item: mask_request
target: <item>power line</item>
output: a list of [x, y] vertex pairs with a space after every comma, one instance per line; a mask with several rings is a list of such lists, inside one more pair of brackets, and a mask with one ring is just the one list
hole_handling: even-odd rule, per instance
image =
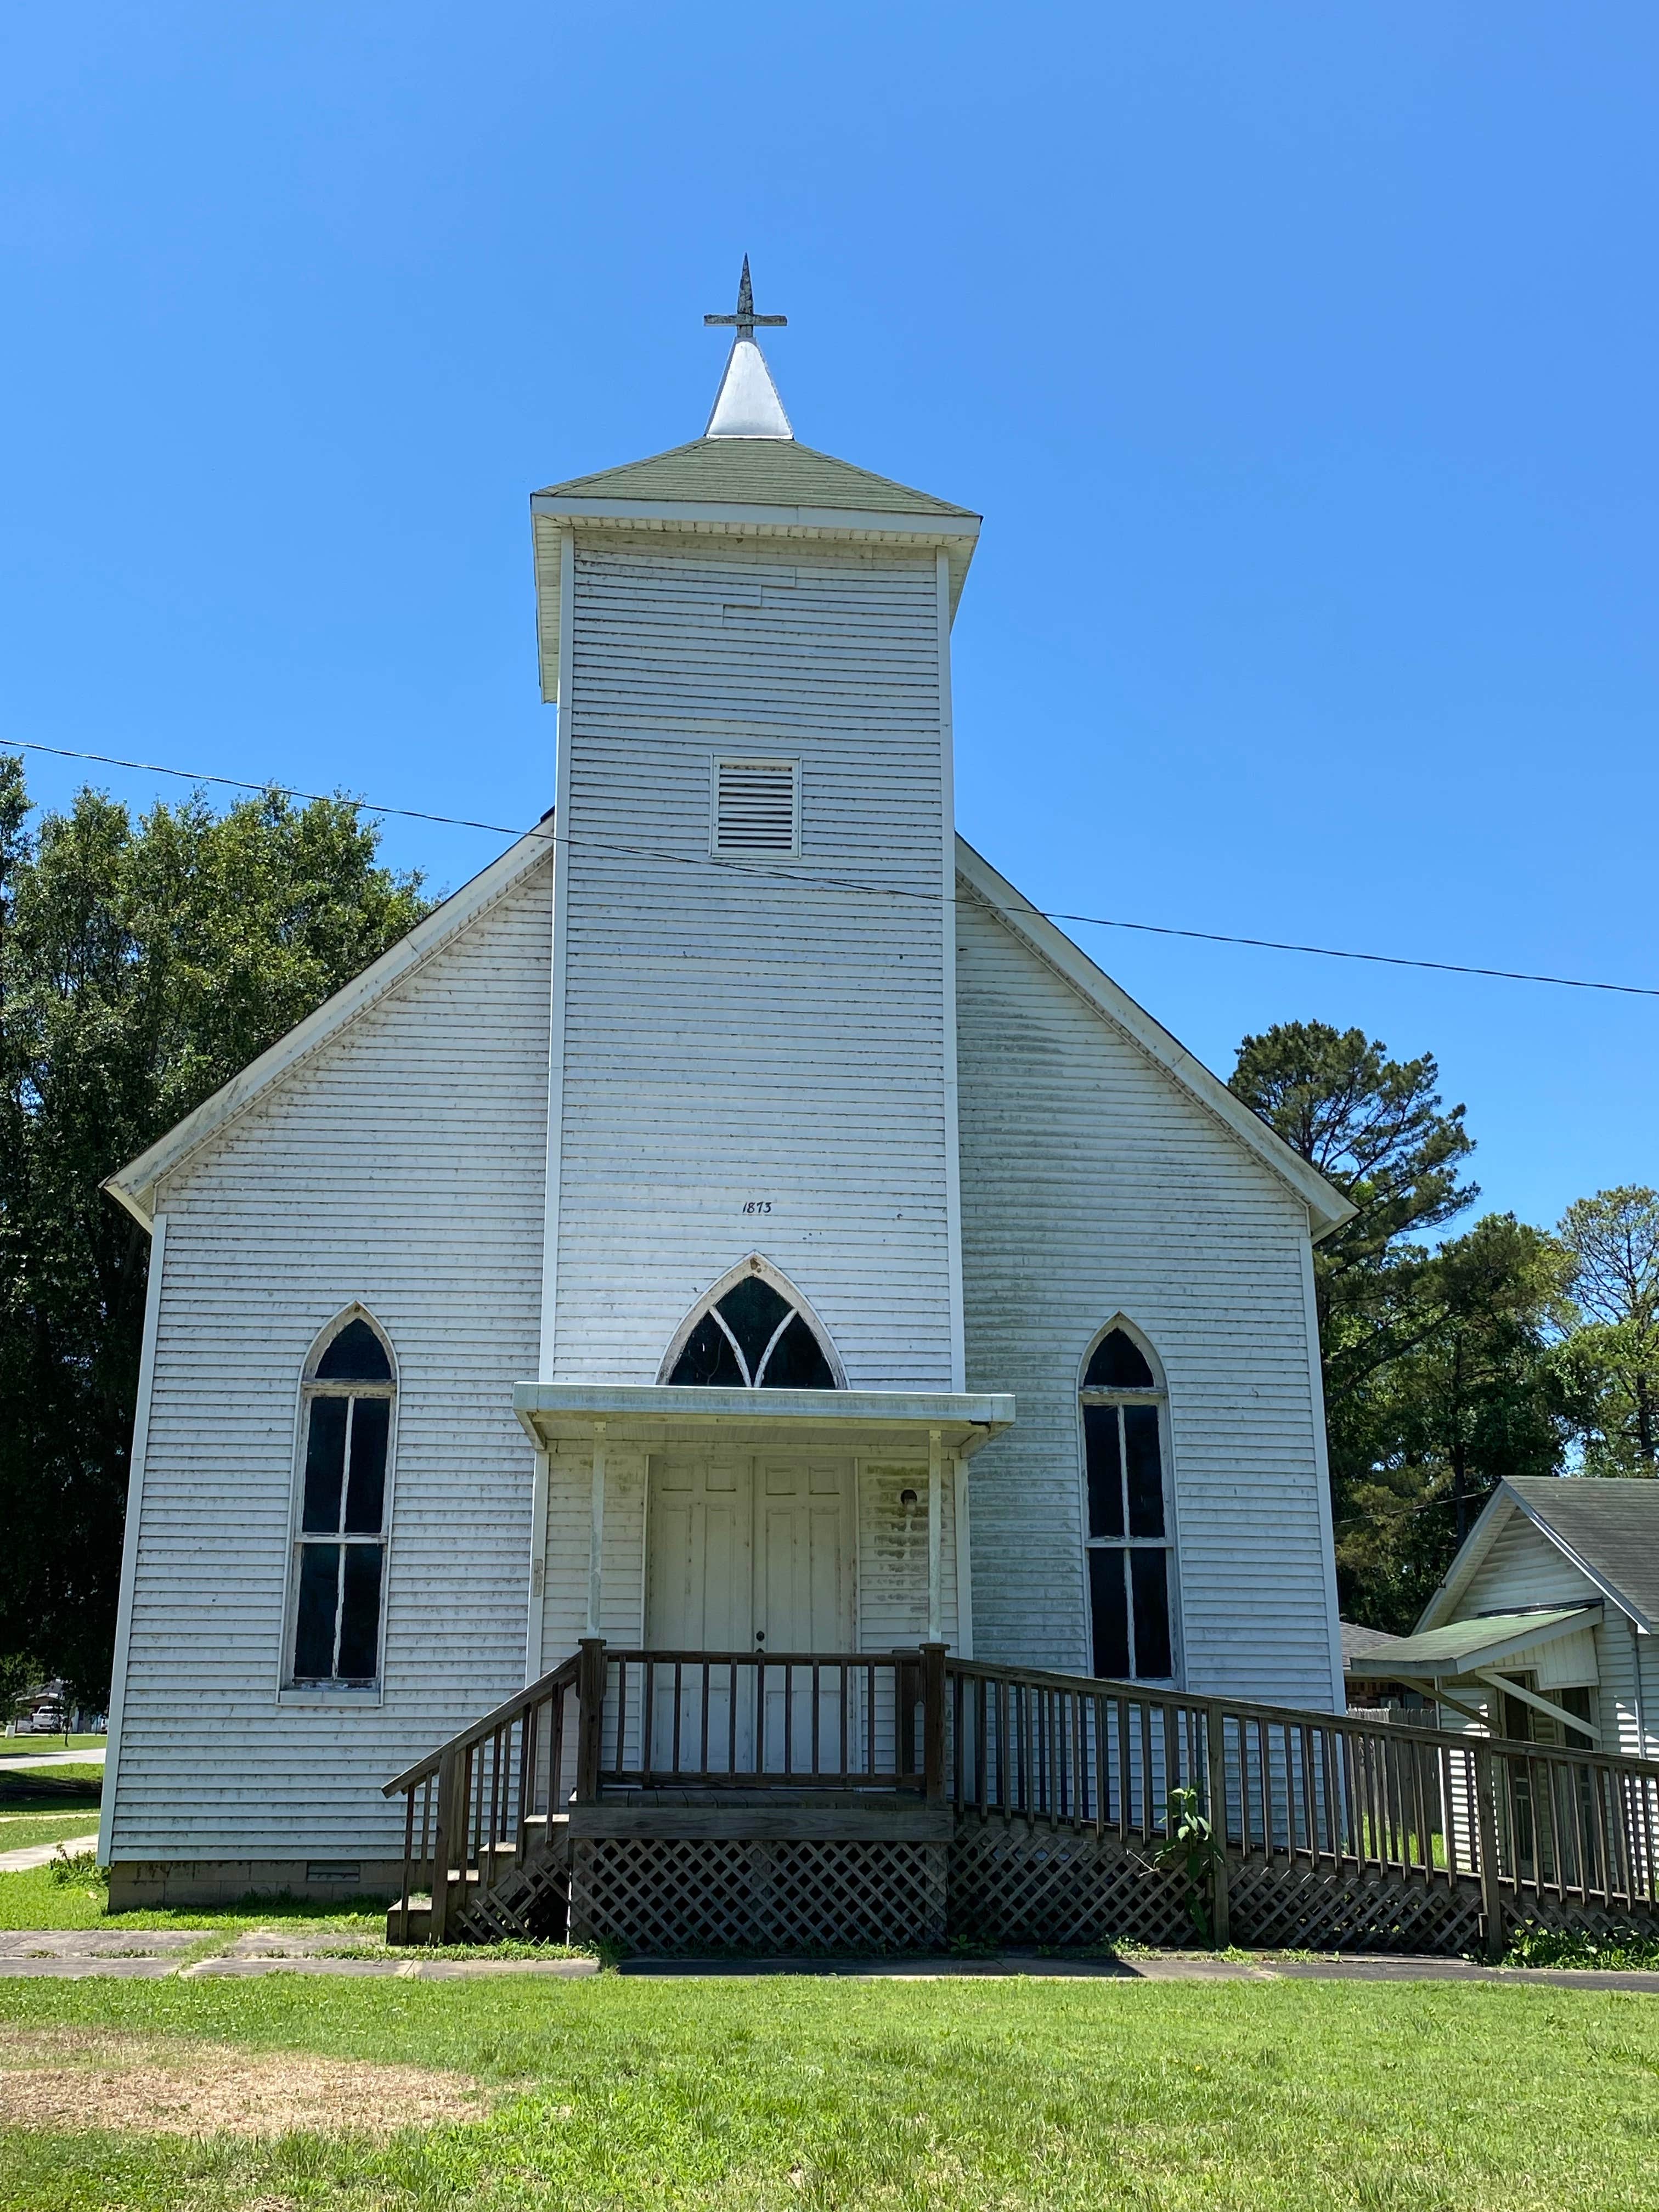
[[[1389, 954], [1147, 922], [1024, 905], [1000, 909], [1016, 918], [1023, 915], [1087, 927], [1438, 973], [1659, 999], [1659, 988]], [[576, 839], [538, 826], [527, 830], [491, 822], [302, 790], [270, 781], [253, 781], [30, 741], [15, 740], [15, 749], [247, 792], [267, 793], [325, 804], [343, 803], [374, 813], [511, 837], [539, 836], [552, 843], [688, 866], [708, 866], [710, 862], [682, 854], [589, 839]], [[725, 858], [713, 865], [775, 880], [787, 880], [811, 889], [838, 889], [931, 902], [945, 902], [946, 895], [846, 878], [794, 873], [770, 864], [757, 867]]]

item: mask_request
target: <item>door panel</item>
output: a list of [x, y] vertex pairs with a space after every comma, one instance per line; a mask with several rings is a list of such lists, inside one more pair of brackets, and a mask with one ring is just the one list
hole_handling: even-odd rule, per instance
[[[647, 1543], [647, 1646], [653, 1650], [745, 1652], [753, 1647], [752, 1474], [748, 1457], [667, 1453], [652, 1455]], [[717, 1669], [709, 1683], [704, 1741], [702, 1671], [696, 1669], [679, 1690], [679, 1764], [684, 1770], [740, 1771], [751, 1762], [753, 1735], [752, 1702], [739, 1691], [734, 1716], [731, 1682]], [[676, 1700], [672, 1678], [654, 1686], [649, 1765], [657, 1771], [672, 1771], [674, 1762]]]
[[[757, 1646], [769, 1652], [851, 1652], [854, 1632], [853, 1481], [851, 1462], [836, 1461], [763, 1460], [757, 1463], [756, 1617]], [[812, 1764], [814, 1703], [811, 1674], [800, 1669], [786, 1698], [783, 1675], [767, 1684], [764, 1716], [766, 1763], [769, 1771], [805, 1771]], [[817, 1754], [820, 1759], [843, 1764], [836, 1751], [842, 1705], [839, 1673], [823, 1678], [818, 1692]]]

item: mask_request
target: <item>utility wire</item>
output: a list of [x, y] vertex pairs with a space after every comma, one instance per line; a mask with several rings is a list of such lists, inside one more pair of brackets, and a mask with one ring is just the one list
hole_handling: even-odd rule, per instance
[[[999, 911], [1076, 925], [1440, 973], [1659, 999], [1659, 988], [1436, 960], [1101, 916], [1024, 904]], [[13, 740], [11, 748], [247, 792], [267, 793], [327, 804], [343, 803], [380, 815], [477, 830], [508, 837], [538, 836], [551, 843], [690, 866], [710, 865], [685, 854], [589, 839], [576, 839], [539, 825], [527, 830], [491, 822], [302, 790], [296, 787], [214, 775], [31, 741]], [[932, 902], [957, 903], [944, 894], [845, 878], [794, 873], [770, 864], [757, 867], [725, 858], [714, 863], [731, 871], [793, 882], [811, 889], [840, 889]]]

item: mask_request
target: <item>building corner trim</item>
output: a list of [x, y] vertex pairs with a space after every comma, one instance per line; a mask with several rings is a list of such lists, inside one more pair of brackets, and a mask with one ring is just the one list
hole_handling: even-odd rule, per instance
[[120, 1747], [145, 1475], [167, 1225], [167, 1212], [158, 1210], [153, 1224], [125, 1524], [116, 1636], [112, 1672], [106, 1768], [101, 1800], [97, 1858], [99, 1865], [108, 1866], [119, 1771]]

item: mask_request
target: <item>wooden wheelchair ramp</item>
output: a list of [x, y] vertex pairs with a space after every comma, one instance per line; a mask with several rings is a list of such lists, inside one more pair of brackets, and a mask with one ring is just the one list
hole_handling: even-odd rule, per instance
[[[388, 1921], [393, 1942], [487, 1941], [507, 1936], [603, 1942], [634, 1952], [904, 1950], [951, 1942], [1070, 1945], [1194, 1942], [1195, 1900], [1214, 1941], [1267, 1947], [1498, 1955], [1521, 1921], [1595, 1935], [1659, 1934], [1659, 1764], [955, 1660], [937, 1644], [882, 1655], [613, 1651], [592, 1638], [556, 1669], [385, 1786], [406, 1802], [404, 1891]], [[1197, 1885], [1164, 1852], [1172, 1820], [1183, 1810], [1207, 1820], [1218, 1844]]]

